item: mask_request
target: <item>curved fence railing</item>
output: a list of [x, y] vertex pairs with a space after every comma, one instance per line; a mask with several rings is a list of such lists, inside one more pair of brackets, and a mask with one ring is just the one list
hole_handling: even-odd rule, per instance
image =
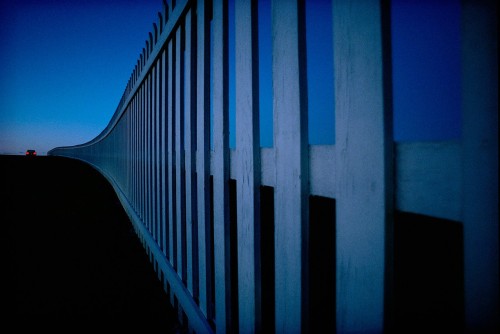
[[[415, 314], [466, 325], [471, 328], [493, 326], [498, 310], [498, 132], [490, 124], [498, 124], [497, 87], [496, 33], [490, 34], [496, 18], [481, 6], [462, 5], [463, 26], [462, 39], [462, 140], [451, 142], [393, 143], [391, 132], [391, 97], [388, 33], [389, 8], [382, 1], [333, 1], [335, 116], [335, 145], [308, 145], [304, 19], [302, 1], [272, 1], [273, 148], [259, 147], [257, 32], [257, 1], [236, 1], [234, 5], [235, 35], [236, 148], [229, 149], [228, 90], [228, 1], [219, 0], [211, 2], [183, 0], [167, 6], [159, 14], [113, 118], [101, 134], [86, 144], [52, 149], [49, 154], [83, 160], [98, 169], [110, 181], [123, 204], [181, 321], [194, 332], [306, 332], [320, 327], [324, 332], [382, 331], [396, 327]], [[432, 311], [432, 303], [441, 303], [442, 309]], [[445, 301], [433, 300], [445, 290]], [[445, 269], [443, 263], [455, 263], [455, 267]], [[426, 282], [423, 272], [434, 277]], [[470, 43], [481, 46], [471, 50]]]

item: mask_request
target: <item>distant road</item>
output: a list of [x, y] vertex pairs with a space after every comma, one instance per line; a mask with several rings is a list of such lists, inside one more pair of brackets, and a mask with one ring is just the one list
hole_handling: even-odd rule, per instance
[[2, 248], [1, 268], [2, 282], [2, 307], [0, 328], [4, 328], [6, 319], [19, 326], [30, 324], [40, 328], [54, 329], [53, 325], [111, 325], [116, 329], [123, 325], [143, 324], [145, 329], [150, 326], [164, 333], [173, 333], [176, 324], [172, 309], [151, 264], [111, 186], [102, 175], [85, 163], [65, 158], [41, 156], [32, 158], [21, 156], [0, 156], [0, 232]]

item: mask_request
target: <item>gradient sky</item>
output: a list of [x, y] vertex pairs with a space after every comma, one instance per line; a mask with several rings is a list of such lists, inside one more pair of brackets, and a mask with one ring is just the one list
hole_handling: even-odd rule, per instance
[[[162, 6], [162, 0], [0, 0], [0, 61], [2, 65], [0, 80], [0, 153], [22, 154], [30, 147], [42, 154], [55, 147], [80, 144], [92, 139], [104, 129], [115, 111], [134, 66]], [[392, 7], [392, 25], [394, 104], [394, 140], [401, 141], [460, 139], [460, 19], [459, 0], [394, 0]], [[331, 28], [331, 3], [326, 0], [306, 1], [306, 17], [309, 115], [309, 140], [311, 144], [334, 144], [333, 53]], [[270, 0], [260, 0], [259, 5], [259, 35], [261, 146], [272, 146], [272, 105]], [[234, 148], [234, 75], [230, 72], [230, 146]], [[234, 22], [230, 5], [230, 70], [234, 61]]]
[[0, 153], [22, 153], [30, 147], [42, 154], [57, 146], [80, 144], [93, 138], [103, 130], [113, 115], [154, 22], [162, 6], [161, 0], [10, 0], [0, 0], [0, 61], [2, 65], [0, 80]]

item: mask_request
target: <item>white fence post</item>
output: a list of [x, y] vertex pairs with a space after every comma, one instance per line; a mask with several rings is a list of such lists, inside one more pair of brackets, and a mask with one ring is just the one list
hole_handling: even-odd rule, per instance
[[199, 296], [200, 307], [205, 316], [208, 316], [208, 288], [210, 285], [210, 272], [209, 263], [207, 263], [209, 248], [207, 241], [208, 237], [207, 232], [210, 221], [210, 193], [209, 184], [210, 162], [210, 115], [210, 62], [210, 35], [209, 24], [207, 16], [207, 9], [203, 1], [197, 1], [197, 90], [196, 94], [197, 98], [197, 179], [198, 225]]
[[388, 211], [390, 207], [387, 189], [387, 166], [386, 134], [388, 123], [384, 111], [382, 30], [381, 5], [379, 1], [334, 0], [333, 5], [336, 133], [336, 245], [337, 250], [336, 269], [336, 319], [338, 332], [382, 332], [384, 323], [385, 235]]
[[196, 194], [196, 190], [194, 186], [193, 173], [196, 167], [195, 162], [195, 143], [196, 125], [193, 119], [193, 112], [196, 106], [192, 102], [195, 91], [192, 90], [193, 84], [193, 75], [197, 74], [193, 72], [193, 62], [192, 43], [197, 42], [192, 40], [192, 10], [189, 10], [186, 15], [185, 22], [185, 95], [184, 93], [185, 106], [184, 110], [185, 114], [185, 133], [185, 184], [186, 190], [185, 194], [186, 208], [186, 254], [187, 288], [194, 297], [195, 293], [193, 283], [194, 267], [193, 258], [194, 247], [193, 232], [195, 231], [196, 215], [192, 213], [196, 210], [196, 201], [193, 202], [193, 198]]
[[173, 101], [174, 95], [174, 89], [173, 66], [173, 35], [168, 42], [167, 71], [167, 92], [168, 100], [167, 104], [166, 117], [167, 120], [166, 125], [168, 134], [167, 154], [168, 178], [168, 211], [169, 245], [169, 260], [175, 271], [176, 267], [175, 263], [176, 263], [174, 247], [174, 238], [177, 238], [174, 234], [175, 215], [174, 214], [175, 207], [174, 176], [174, 149], [175, 151], [174, 142], [174, 134], [173, 136], [174, 126], [173, 122], [174, 120], [174, 105]]
[[299, 1], [273, 1], [272, 6], [273, 100], [275, 157], [276, 171], [275, 204], [275, 293], [276, 333], [287, 333], [300, 331], [305, 325], [303, 317], [307, 312], [303, 309], [308, 305], [304, 302], [307, 295], [306, 263], [303, 263], [307, 253], [309, 209], [308, 208], [309, 183], [308, 176], [308, 148], [307, 99], [305, 70], [304, 47], [303, 40], [305, 33], [304, 20], [300, 19], [304, 12], [303, 3]]
[[156, 188], [157, 186], [156, 195], [157, 199], [156, 228], [157, 232], [156, 236], [156, 240], [161, 249], [163, 237], [162, 234], [162, 217], [163, 213], [162, 198], [162, 187], [163, 183], [161, 169], [164, 164], [162, 158], [162, 154], [161, 154], [163, 147], [161, 130], [162, 126], [162, 114], [163, 110], [161, 107], [161, 97], [163, 94], [161, 90], [161, 73], [162, 69], [161, 64], [161, 57], [159, 57], [156, 62], [156, 83], [155, 87], [156, 91], [156, 97], [155, 101], [156, 105], [156, 143], [157, 141], [155, 156], [156, 154]]
[[181, 58], [182, 56], [182, 26], [177, 27], [175, 43], [176, 43], [175, 70], [175, 143], [176, 148], [175, 152], [176, 158], [175, 178], [176, 188], [176, 209], [177, 239], [177, 271], [180, 278], [183, 279], [185, 275], [183, 264], [184, 259], [183, 250], [184, 244], [183, 235], [183, 231], [185, 224], [185, 199], [183, 174], [184, 164], [184, 132], [183, 125], [184, 119], [183, 115], [184, 111], [183, 108], [184, 104], [182, 100], [184, 87], [183, 86], [184, 79], [181, 75], [181, 70], [183, 62]]
[[167, 51], [163, 50], [161, 53], [161, 110], [162, 117], [161, 126], [161, 134], [162, 142], [160, 155], [161, 157], [161, 177], [162, 181], [161, 206], [162, 210], [161, 219], [161, 228], [163, 241], [161, 247], [165, 255], [169, 254], [169, 241], [168, 237], [169, 233], [168, 218], [169, 220], [168, 211], [168, 195], [169, 197], [168, 188], [168, 168], [167, 164], [168, 160], [167, 155], [167, 148], [168, 144], [167, 137], [168, 133], [167, 126], [167, 116], [168, 100], [167, 85], [168, 81], [167, 77]]
[[229, 259], [234, 254], [230, 254], [229, 225], [229, 150], [228, 71], [228, 15], [227, 0], [213, 0], [213, 82], [212, 86], [213, 106], [213, 153], [214, 165], [213, 176], [214, 218], [213, 222], [214, 254], [215, 285], [216, 294], [215, 299], [216, 331], [220, 333], [225, 333], [230, 330], [231, 319], [230, 314], [231, 306], [230, 289], [231, 285]]
[[259, 260], [260, 252], [257, 248], [259, 235], [255, 228], [260, 226], [260, 150], [258, 96], [257, 86], [258, 80], [257, 55], [257, 33], [256, 18], [257, 12], [256, 3], [252, 1], [236, 1], [235, 6], [235, 62], [236, 84], [236, 114], [237, 186], [237, 211], [238, 277], [239, 329], [240, 333], [253, 333], [259, 331], [260, 323], [259, 309], [257, 304], [261, 302], [256, 280], [260, 272]]

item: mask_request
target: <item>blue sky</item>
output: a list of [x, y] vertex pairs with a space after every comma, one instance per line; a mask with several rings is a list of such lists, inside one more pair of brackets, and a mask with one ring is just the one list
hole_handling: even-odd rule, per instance
[[0, 59], [2, 66], [0, 80], [0, 153], [18, 153], [32, 147], [42, 154], [57, 146], [80, 144], [93, 138], [103, 130], [113, 115], [154, 22], [162, 6], [161, 0], [69, 0], [65, 1], [29, 0], [0, 0]]
[[394, 137], [396, 141], [407, 141], [458, 140], [461, 135], [461, 91], [460, 78], [461, 68], [460, 59], [461, 55], [460, 24], [460, 0], [397, 0], [392, 2], [391, 10], [392, 20], [392, 46], [394, 122]]
[[[0, 0], [0, 59], [2, 66], [0, 80], [0, 153], [20, 154], [32, 147], [42, 154], [54, 147], [80, 144], [92, 139], [103, 130], [114, 113], [133, 68], [162, 6], [162, 0]], [[394, 88], [394, 137], [396, 141], [435, 140], [460, 139], [460, 21], [459, 0], [394, 0], [392, 7], [393, 80]], [[309, 140], [311, 144], [334, 144], [333, 51], [331, 26], [331, 1], [323, 0], [306, 1], [306, 17], [309, 115]], [[272, 146], [272, 104], [270, 0], [259, 0], [260, 94], [261, 146]], [[234, 99], [230, 95], [230, 143], [234, 148]], [[233, 60], [234, 41], [230, 30], [230, 69]], [[234, 92], [234, 75], [230, 74], [230, 92]]]

